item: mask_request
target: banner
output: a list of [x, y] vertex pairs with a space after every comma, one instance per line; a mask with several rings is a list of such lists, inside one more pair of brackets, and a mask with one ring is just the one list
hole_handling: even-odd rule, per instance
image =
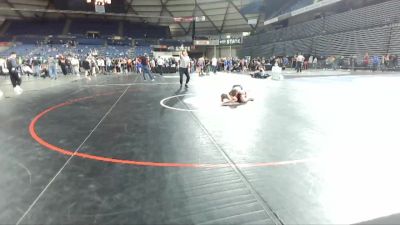
[[219, 42], [220, 45], [237, 45], [242, 44], [242, 39], [240, 38], [232, 38], [228, 39], [221, 39]]

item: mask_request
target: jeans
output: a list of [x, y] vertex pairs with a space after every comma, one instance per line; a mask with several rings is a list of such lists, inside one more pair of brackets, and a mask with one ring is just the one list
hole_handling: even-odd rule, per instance
[[149, 76], [150, 80], [154, 80], [154, 78], [149, 68], [149, 66], [145, 66], [142, 68], [143, 72], [143, 77], [145, 81], [146, 79], [146, 72]]
[[188, 68], [179, 68], [180, 79], [180, 83], [182, 86], [183, 82], [183, 76], [185, 73], [186, 77], [186, 84], [188, 84], [190, 80], [190, 77]]
[[296, 62], [296, 68], [297, 72], [302, 72], [302, 62]]
[[49, 76], [52, 78], [57, 78], [57, 67], [55, 66], [50, 66], [49, 69]]
[[34, 76], [40, 76], [41, 74], [41, 70], [40, 65], [35, 65], [37, 66], [33, 66], [33, 70]]

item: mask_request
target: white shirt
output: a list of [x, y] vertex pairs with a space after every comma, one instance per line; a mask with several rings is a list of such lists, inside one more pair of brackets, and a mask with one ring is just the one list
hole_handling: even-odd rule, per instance
[[71, 65], [74, 66], [79, 66], [79, 60], [76, 58], [72, 58], [71, 61]]
[[190, 63], [190, 59], [189, 56], [181, 56], [180, 61], [180, 68], [188, 68]]
[[217, 66], [218, 62], [219, 61], [215, 58], [213, 58], [212, 61], [212, 66]]
[[158, 58], [157, 61], [157, 65], [162, 66], [164, 65], [164, 60], [162, 58]]
[[97, 62], [98, 66], [103, 67], [105, 66], [104, 60], [102, 59], [98, 59]]
[[297, 62], [304, 62], [305, 58], [303, 55], [299, 55], [297, 58]]
[[2, 68], [6, 68], [6, 60], [1, 58], [0, 59], [0, 67]]
[[315, 57], [311, 56], [309, 58], [309, 62], [310, 64], [313, 63], [313, 58]]

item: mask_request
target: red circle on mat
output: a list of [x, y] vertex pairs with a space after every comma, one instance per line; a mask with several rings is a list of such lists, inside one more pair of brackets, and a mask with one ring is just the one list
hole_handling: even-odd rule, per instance
[[[169, 167], [192, 168], [220, 168], [233, 166], [230, 164], [209, 164], [187, 163], [160, 162], [140, 161], [129, 160], [106, 157], [89, 154], [81, 153], [75, 151], [64, 149], [58, 146], [52, 144], [40, 137], [36, 130], [36, 125], [44, 116], [53, 111], [63, 107], [71, 105], [75, 103], [95, 98], [101, 96], [105, 96], [115, 94], [114, 92], [112, 93], [108, 93], [86, 97], [74, 99], [48, 108], [40, 113], [34, 117], [29, 126], [29, 132], [33, 139], [41, 145], [45, 147], [50, 150], [60, 153], [64, 155], [75, 156], [87, 159], [109, 163], [122, 164], [141, 166], [156, 167]], [[258, 163], [249, 163], [235, 164], [235, 166], [240, 167], [267, 167], [287, 165], [292, 165], [294, 164], [311, 162], [317, 160], [314, 158], [309, 158], [311, 159], [306, 159], [276, 162]]]

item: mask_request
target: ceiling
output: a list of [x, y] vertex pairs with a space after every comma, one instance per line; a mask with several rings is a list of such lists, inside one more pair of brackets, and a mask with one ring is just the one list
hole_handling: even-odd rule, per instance
[[[284, 0], [126, 0], [127, 6], [127, 14], [112, 14], [100, 15], [93, 12], [86, 13], [73, 11], [60, 11], [55, 9], [54, 0], [0, 0], [0, 17], [16, 19], [37, 19], [48, 18], [52, 19], [63, 18], [102, 18], [119, 20], [122, 19], [137, 22], [169, 26], [173, 36], [182, 36], [191, 34], [192, 30], [192, 22], [175, 23], [173, 17], [193, 17], [191, 16], [205, 17], [205, 21], [196, 23], [196, 34], [212, 35], [215, 34], [248, 32], [256, 29], [263, 23], [265, 11], [261, 14], [259, 9], [247, 14], [243, 13], [242, 9], [248, 8], [249, 4], [270, 3], [275, 8], [283, 4]], [[248, 20], [256, 19], [258, 24], [249, 25]]]

